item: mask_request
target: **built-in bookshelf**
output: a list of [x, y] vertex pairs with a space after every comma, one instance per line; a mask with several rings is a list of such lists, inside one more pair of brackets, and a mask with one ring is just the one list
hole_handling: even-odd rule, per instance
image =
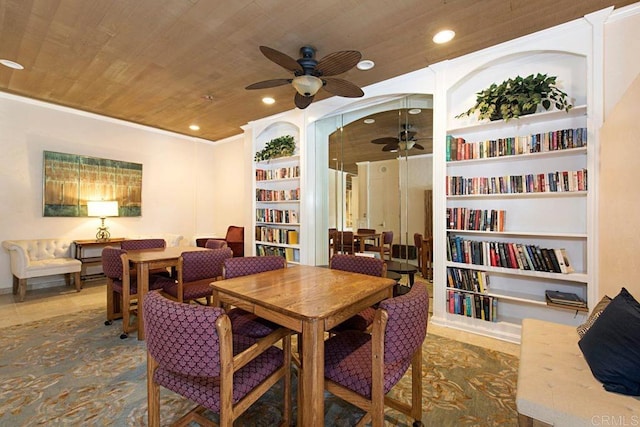
[[300, 257], [300, 159], [299, 154], [267, 160], [255, 162], [255, 248], [257, 256], [278, 255], [285, 257], [289, 263], [300, 263]]
[[587, 309], [548, 303], [544, 293], [549, 290], [572, 293], [587, 301], [589, 281], [588, 266], [587, 198], [589, 193], [587, 111], [585, 106], [579, 106], [569, 111], [553, 111], [524, 116], [516, 120], [479, 123], [447, 130], [445, 195], [446, 235], [446, 317], [449, 324], [466, 329], [517, 341], [521, 320], [526, 317], [549, 318], [559, 322], [574, 323], [577, 315], [582, 316]]

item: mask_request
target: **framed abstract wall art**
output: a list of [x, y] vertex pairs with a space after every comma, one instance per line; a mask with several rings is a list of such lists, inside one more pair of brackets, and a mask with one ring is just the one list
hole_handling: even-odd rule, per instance
[[87, 200], [118, 200], [118, 216], [141, 216], [142, 172], [142, 164], [72, 154], [44, 151], [43, 160], [44, 167], [43, 174], [43, 217], [76, 217], [87, 216]]

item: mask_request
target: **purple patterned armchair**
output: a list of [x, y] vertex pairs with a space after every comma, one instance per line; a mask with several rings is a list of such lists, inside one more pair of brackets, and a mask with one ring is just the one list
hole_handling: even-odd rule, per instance
[[382, 260], [386, 254], [389, 261], [392, 257], [393, 231], [383, 231], [382, 233], [380, 246], [370, 245], [366, 245], [365, 248], [368, 251], [375, 252], [379, 252]]
[[153, 239], [137, 239], [123, 240], [120, 245], [122, 249], [127, 250], [139, 250], [159, 248], [166, 248], [166, 241], [163, 239]]
[[[131, 314], [135, 313], [136, 302], [138, 297], [137, 290], [136, 277], [131, 277], [130, 272], [127, 251], [119, 248], [107, 246], [102, 251], [102, 263], [103, 271], [107, 279], [107, 319], [104, 325], [111, 325], [116, 318], [123, 318], [123, 332], [120, 336], [121, 340], [127, 338], [129, 333], [136, 329], [136, 324], [131, 325]], [[154, 275], [149, 275], [149, 290], [160, 289], [174, 282], [170, 279], [162, 276]]]
[[[384, 423], [384, 408], [385, 404], [403, 412], [414, 419], [414, 426], [422, 425], [422, 379], [421, 370], [422, 354], [421, 350], [427, 329], [429, 298], [425, 287], [416, 283], [407, 294], [382, 301], [375, 315], [372, 334], [359, 331], [347, 331], [338, 333], [325, 342], [325, 389], [365, 411], [364, 420], [369, 417], [372, 427], [382, 427]], [[411, 367], [412, 393], [410, 406], [386, 395], [401, 379], [409, 367]]]
[[[387, 272], [387, 266], [383, 260], [375, 258], [343, 254], [334, 254], [330, 261], [330, 268], [340, 270], [380, 277], [385, 277]], [[359, 313], [343, 322], [331, 330], [332, 333], [339, 331], [350, 330], [350, 329], [362, 331], [366, 331], [373, 322], [375, 314], [375, 309], [370, 307], [363, 310]]]
[[203, 298], [206, 298], [207, 305], [211, 305], [212, 299], [212, 291], [210, 283], [223, 277], [223, 266], [224, 260], [232, 257], [233, 253], [229, 247], [205, 251], [183, 252], [179, 260], [177, 271], [177, 282], [169, 284], [164, 287], [164, 293], [179, 302], [186, 302]]
[[[256, 274], [263, 272], [286, 268], [287, 264], [285, 258], [278, 256], [252, 256], [254, 257], [230, 258], [224, 261], [224, 277], [225, 279]], [[232, 308], [228, 313], [232, 323], [234, 332], [243, 335], [251, 337], [261, 337], [267, 335], [279, 326], [259, 317], [240, 308]]]
[[[204, 425], [213, 423], [201, 414], [207, 409], [219, 414], [219, 426], [231, 426], [236, 418], [282, 378], [284, 379], [283, 395], [283, 425], [290, 425], [291, 397], [290, 365], [291, 359], [289, 330], [282, 328], [259, 340], [233, 334], [228, 316], [222, 308], [179, 303], [165, 298], [157, 292], [150, 292], [144, 299], [144, 321], [146, 337], [147, 356], [148, 426], [155, 427], [160, 426], [160, 385], [195, 402], [199, 405], [177, 421], [181, 425], [186, 425], [192, 420]], [[282, 340], [282, 350], [272, 345]]]
[[[209, 239], [205, 242], [204, 247], [210, 249], [219, 249], [228, 247], [227, 243], [225, 240], [213, 239]], [[233, 256], [233, 251], [232, 254]]]

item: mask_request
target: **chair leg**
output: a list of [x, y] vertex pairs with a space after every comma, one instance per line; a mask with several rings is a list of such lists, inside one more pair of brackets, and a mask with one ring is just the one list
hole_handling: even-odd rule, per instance
[[17, 291], [18, 297], [20, 302], [23, 302], [26, 294], [27, 284], [27, 279], [25, 278], [20, 278], [22, 279], [18, 279]]
[[421, 423], [422, 411], [422, 350], [420, 346], [414, 354], [412, 358], [411, 368], [412, 384], [412, 390], [411, 397], [412, 401], [411, 408], [411, 416], [417, 422]]
[[285, 370], [284, 379], [284, 394], [283, 421], [281, 425], [287, 426], [291, 425], [292, 404], [291, 391], [291, 358], [292, 360], [291, 351], [291, 334], [290, 334], [283, 338], [283, 346]]
[[154, 373], [157, 367], [157, 363], [149, 353], [147, 353], [147, 383], [148, 405], [148, 427], [159, 427], [160, 423], [160, 395], [159, 386], [153, 380]]
[[74, 273], [74, 279], [73, 279], [75, 287], [77, 292], [80, 292], [82, 288], [82, 285], [80, 273], [79, 271]]

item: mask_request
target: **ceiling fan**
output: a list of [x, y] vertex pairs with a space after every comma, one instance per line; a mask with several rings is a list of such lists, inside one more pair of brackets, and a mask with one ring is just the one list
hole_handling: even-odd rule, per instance
[[319, 89], [323, 87], [329, 92], [338, 96], [355, 98], [364, 96], [364, 91], [354, 84], [342, 79], [326, 77], [343, 73], [356, 66], [362, 56], [359, 51], [338, 51], [324, 57], [319, 61], [315, 59], [315, 49], [309, 46], [303, 46], [300, 50], [301, 58], [295, 60], [286, 54], [265, 46], [260, 46], [260, 50], [268, 59], [293, 73], [295, 77], [286, 79], [275, 79], [258, 82], [244, 88], [250, 90], [267, 88], [290, 84], [296, 89], [294, 101], [297, 108], [304, 109], [310, 105]]
[[[412, 125], [408, 124], [403, 124], [402, 129], [399, 133], [398, 137], [385, 137], [372, 140], [371, 143], [376, 144], [384, 144], [382, 151], [388, 152], [407, 151], [413, 148], [424, 150], [424, 146], [417, 143], [418, 139], [416, 138], [417, 132], [411, 130]], [[428, 138], [420, 138], [424, 140]]]

